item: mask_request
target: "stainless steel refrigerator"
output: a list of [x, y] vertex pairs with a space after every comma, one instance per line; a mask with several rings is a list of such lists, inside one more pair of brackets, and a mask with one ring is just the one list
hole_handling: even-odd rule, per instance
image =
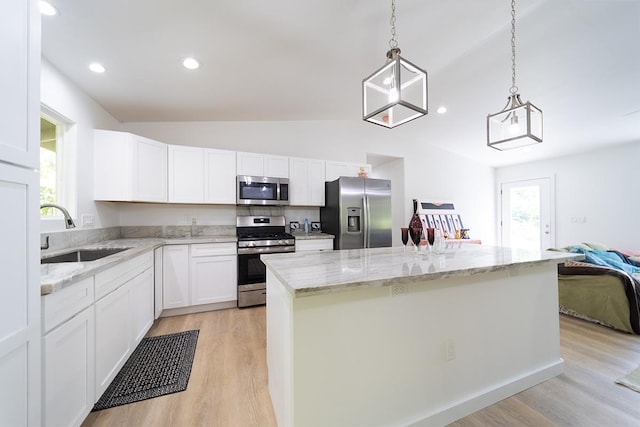
[[389, 180], [349, 177], [341, 177], [335, 181], [327, 182], [325, 186], [325, 207], [320, 208], [320, 218], [323, 231], [334, 235], [334, 250], [347, 249], [384, 247], [392, 246], [391, 184]]

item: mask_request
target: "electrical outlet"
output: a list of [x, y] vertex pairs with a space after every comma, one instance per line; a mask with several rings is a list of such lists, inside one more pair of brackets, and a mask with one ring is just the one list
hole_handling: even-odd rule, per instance
[[95, 222], [94, 216], [89, 214], [85, 214], [81, 215], [81, 221], [82, 227], [93, 227]]
[[395, 284], [397, 285], [392, 285], [390, 289], [391, 296], [394, 296], [407, 293], [408, 291], [408, 285], [406, 284]]
[[456, 353], [455, 344], [453, 340], [454, 339], [448, 339], [445, 343], [445, 357], [446, 361], [451, 361], [455, 359], [456, 357]]

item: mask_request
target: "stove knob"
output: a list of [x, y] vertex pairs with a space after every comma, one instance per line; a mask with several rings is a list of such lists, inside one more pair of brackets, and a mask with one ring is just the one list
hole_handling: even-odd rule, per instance
[[278, 240], [278, 244], [281, 245], [283, 245], [285, 242], [282, 240]]
[[256, 242], [252, 241], [250, 242], [249, 242], [248, 246], [251, 247], [255, 247], [255, 243]]

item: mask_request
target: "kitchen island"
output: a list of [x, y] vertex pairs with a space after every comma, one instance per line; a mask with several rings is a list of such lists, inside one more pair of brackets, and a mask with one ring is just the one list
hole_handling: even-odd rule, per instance
[[570, 259], [580, 259], [580, 255], [557, 252], [526, 251], [496, 247], [467, 245], [439, 255], [414, 254], [409, 247], [405, 255], [402, 248], [383, 248], [310, 253], [264, 255], [262, 259], [267, 267], [267, 355], [270, 393], [279, 426], [371, 426], [444, 425], [559, 374], [564, 368], [560, 355], [557, 280], [557, 264]]

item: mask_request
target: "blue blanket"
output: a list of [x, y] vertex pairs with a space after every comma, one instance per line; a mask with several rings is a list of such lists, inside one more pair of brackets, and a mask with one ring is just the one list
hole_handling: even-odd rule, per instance
[[577, 253], [581, 253], [585, 255], [585, 262], [606, 267], [617, 269], [625, 272], [629, 274], [640, 273], [640, 268], [629, 261], [627, 257], [620, 253], [615, 251], [604, 251], [586, 250], [580, 247], [573, 247], [569, 252]]

